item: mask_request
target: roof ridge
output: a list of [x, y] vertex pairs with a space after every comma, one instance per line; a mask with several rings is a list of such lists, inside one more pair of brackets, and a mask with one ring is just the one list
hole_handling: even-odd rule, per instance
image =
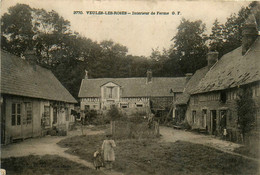
[[[6, 70], [1, 72], [1, 82], [2, 80], [1, 89], [1, 93], [11, 94], [36, 98], [46, 99], [58, 101], [62, 101], [72, 103], [78, 103], [75, 99], [70, 93], [52, 72], [52, 71], [48, 69], [36, 64], [34, 65], [27, 60], [21, 58], [5, 50], [1, 49], [1, 65], [3, 70]], [[35, 71], [34, 66], [38, 66]], [[58, 90], [61, 93], [57, 93]], [[7, 68], [8, 70], [4, 69]]]
[[191, 93], [194, 94], [204, 93], [206, 92], [215, 91], [232, 88], [236, 87], [240, 85], [244, 85], [252, 83], [260, 80], [260, 76], [257, 72], [259, 68], [258, 69], [259, 62], [260, 64], [258, 52], [260, 48], [260, 38], [259, 35], [244, 56], [242, 53], [242, 45], [229, 52], [223, 55], [213, 68], [209, 70], [206, 74], [201, 80], [198, 85]]
[[243, 57], [247, 56], [250, 51], [251, 53], [252, 48], [253, 50], [257, 42], [258, 39], [259, 41], [259, 35], [258, 35], [254, 42], [253, 42], [249, 48], [243, 56], [242, 54]]
[[[148, 77], [127, 77], [125, 78], [95, 78], [81, 79], [84, 80], [97, 80], [112, 79], [143, 79]], [[185, 76], [183, 77], [151, 77], [154, 78], [164, 78], [175, 79], [179, 79], [177, 78], [181, 79], [186, 78]]]
[[[3, 51], [7, 54], [9, 54], [16, 59], [20, 59], [18, 60], [21, 61], [28, 64], [28, 65], [33, 66], [34, 66], [32, 63], [25, 59], [23, 59], [20, 57], [16, 55], [5, 50], [1, 49], [1, 51]], [[51, 70], [41, 66], [41, 65], [36, 64], [34, 65], [40, 68], [48, 71], [52, 73], [52, 71]]]

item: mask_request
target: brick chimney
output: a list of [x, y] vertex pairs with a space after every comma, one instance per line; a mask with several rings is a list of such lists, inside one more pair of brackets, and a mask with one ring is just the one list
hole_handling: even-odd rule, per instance
[[89, 71], [85, 70], [85, 79], [88, 79], [88, 72]]
[[34, 70], [36, 71], [36, 62], [37, 58], [36, 60], [36, 54], [35, 50], [27, 49], [29, 50], [26, 50], [23, 54], [23, 55], [25, 59], [26, 60], [32, 65]]
[[210, 52], [207, 54], [208, 68], [209, 70], [218, 60], [218, 54], [220, 53], [216, 52]]
[[258, 32], [256, 24], [254, 15], [249, 15], [249, 16], [246, 21], [244, 27], [242, 29], [242, 55], [245, 55], [248, 50], [254, 42], [256, 39], [258, 35]]
[[193, 74], [191, 73], [187, 73], [185, 74], [186, 80], [187, 83], [191, 78]]
[[149, 68], [149, 70], [147, 70], [147, 83], [152, 82], [152, 72]]
[[26, 60], [30, 61], [34, 60], [36, 55], [34, 50], [27, 49], [23, 54], [23, 56], [24, 56]]

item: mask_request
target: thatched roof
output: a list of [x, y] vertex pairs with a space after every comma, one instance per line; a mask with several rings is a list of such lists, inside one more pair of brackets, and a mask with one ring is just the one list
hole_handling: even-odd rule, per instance
[[251, 83], [255, 82], [260, 81], [260, 37], [258, 37], [244, 56], [242, 54], [242, 46], [224, 55], [210, 70], [206, 75], [200, 82], [196, 89], [191, 93], [193, 94], [198, 93], [202, 93], [212, 91], [222, 90], [224, 89], [231, 88]]
[[26, 61], [20, 58], [5, 51], [1, 50], [1, 94], [7, 94], [28, 97], [43, 99], [73, 103], [77, 103], [77, 102], [62, 84], [58, 80], [51, 71], [36, 65], [32, 65]]
[[195, 73], [188, 82], [185, 87], [184, 90], [183, 94], [180, 95], [177, 99], [175, 103], [177, 105], [187, 104], [189, 100], [190, 96], [190, 95], [193, 91], [198, 85], [201, 79], [205, 76], [208, 71], [208, 66], [204, 67], [196, 71]]

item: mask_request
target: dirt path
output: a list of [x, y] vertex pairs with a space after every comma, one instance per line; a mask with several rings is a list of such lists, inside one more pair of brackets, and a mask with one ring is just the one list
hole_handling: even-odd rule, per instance
[[178, 140], [185, 141], [193, 143], [200, 144], [214, 148], [227, 153], [242, 157], [246, 159], [255, 160], [253, 161], [258, 161], [260, 160], [256, 159], [239, 154], [234, 152], [234, 149], [239, 147], [243, 145], [227, 141], [221, 140], [217, 138], [215, 138], [215, 136], [210, 135], [206, 135], [194, 133], [187, 131], [181, 130], [177, 130], [172, 128], [160, 126], [160, 133], [162, 136], [162, 141], [167, 142], [175, 142]]
[[[67, 148], [62, 148], [56, 144], [58, 143], [58, 142], [68, 137], [76, 136], [77, 135], [81, 135], [82, 133], [80, 129], [76, 130], [75, 130], [68, 133], [68, 136], [63, 137], [53, 136], [47, 136], [40, 138], [36, 138], [24, 140], [23, 142], [15, 143], [1, 147], [1, 158], [18, 157], [26, 156], [31, 155], [40, 155], [40, 156], [48, 154], [51, 155], [57, 155], [61, 157], [63, 157], [75, 162], [83, 165], [90, 168], [94, 169], [92, 162], [89, 162], [79, 158], [79, 157], [66, 153]], [[93, 131], [90, 129], [85, 129], [85, 134], [89, 135], [93, 135], [103, 133], [103, 131]], [[123, 173], [119, 173], [114, 171], [107, 171], [104, 169], [100, 170], [109, 175], [120, 175]]]

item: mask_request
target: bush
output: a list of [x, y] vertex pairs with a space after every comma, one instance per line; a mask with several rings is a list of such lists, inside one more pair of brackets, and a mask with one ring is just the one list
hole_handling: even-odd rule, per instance
[[119, 119], [123, 117], [123, 115], [118, 109], [115, 105], [112, 105], [110, 110], [108, 111], [107, 116], [113, 121], [119, 120]]
[[96, 119], [97, 115], [97, 111], [95, 110], [86, 110], [85, 113], [85, 124], [88, 123], [88, 124], [92, 124], [94, 119]]
[[131, 119], [123, 121], [116, 121], [116, 125], [115, 123], [116, 129], [115, 128], [114, 138], [117, 139], [141, 139], [156, 138], [156, 136], [154, 130], [149, 128], [147, 122], [139, 122], [138, 124], [137, 120], [131, 121]]
[[97, 115], [95, 119], [94, 118], [91, 124], [98, 125], [102, 125], [109, 124], [110, 120], [110, 119], [111, 118], [106, 115], [98, 114], [100, 115]]
[[129, 122], [138, 123], [148, 122], [147, 121], [146, 117], [145, 119], [144, 116], [133, 116], [135, 117], [131, 117], [127, 120], [129, 120]]
[[252, 97], [252, 92], [250, 89], [244, 88], [245, 89], [240, 89], [238, 96], [239, 97], [236, 102], [237, 102], [237, 108], [238, 122], [238, 126], [243, 136], [243, 142], [245, 142], [245, 135], [251, 131], [254, 127], [256, 127], [255, 115], [255, 111], [256, 107], [255, 108], [255, 103]]

